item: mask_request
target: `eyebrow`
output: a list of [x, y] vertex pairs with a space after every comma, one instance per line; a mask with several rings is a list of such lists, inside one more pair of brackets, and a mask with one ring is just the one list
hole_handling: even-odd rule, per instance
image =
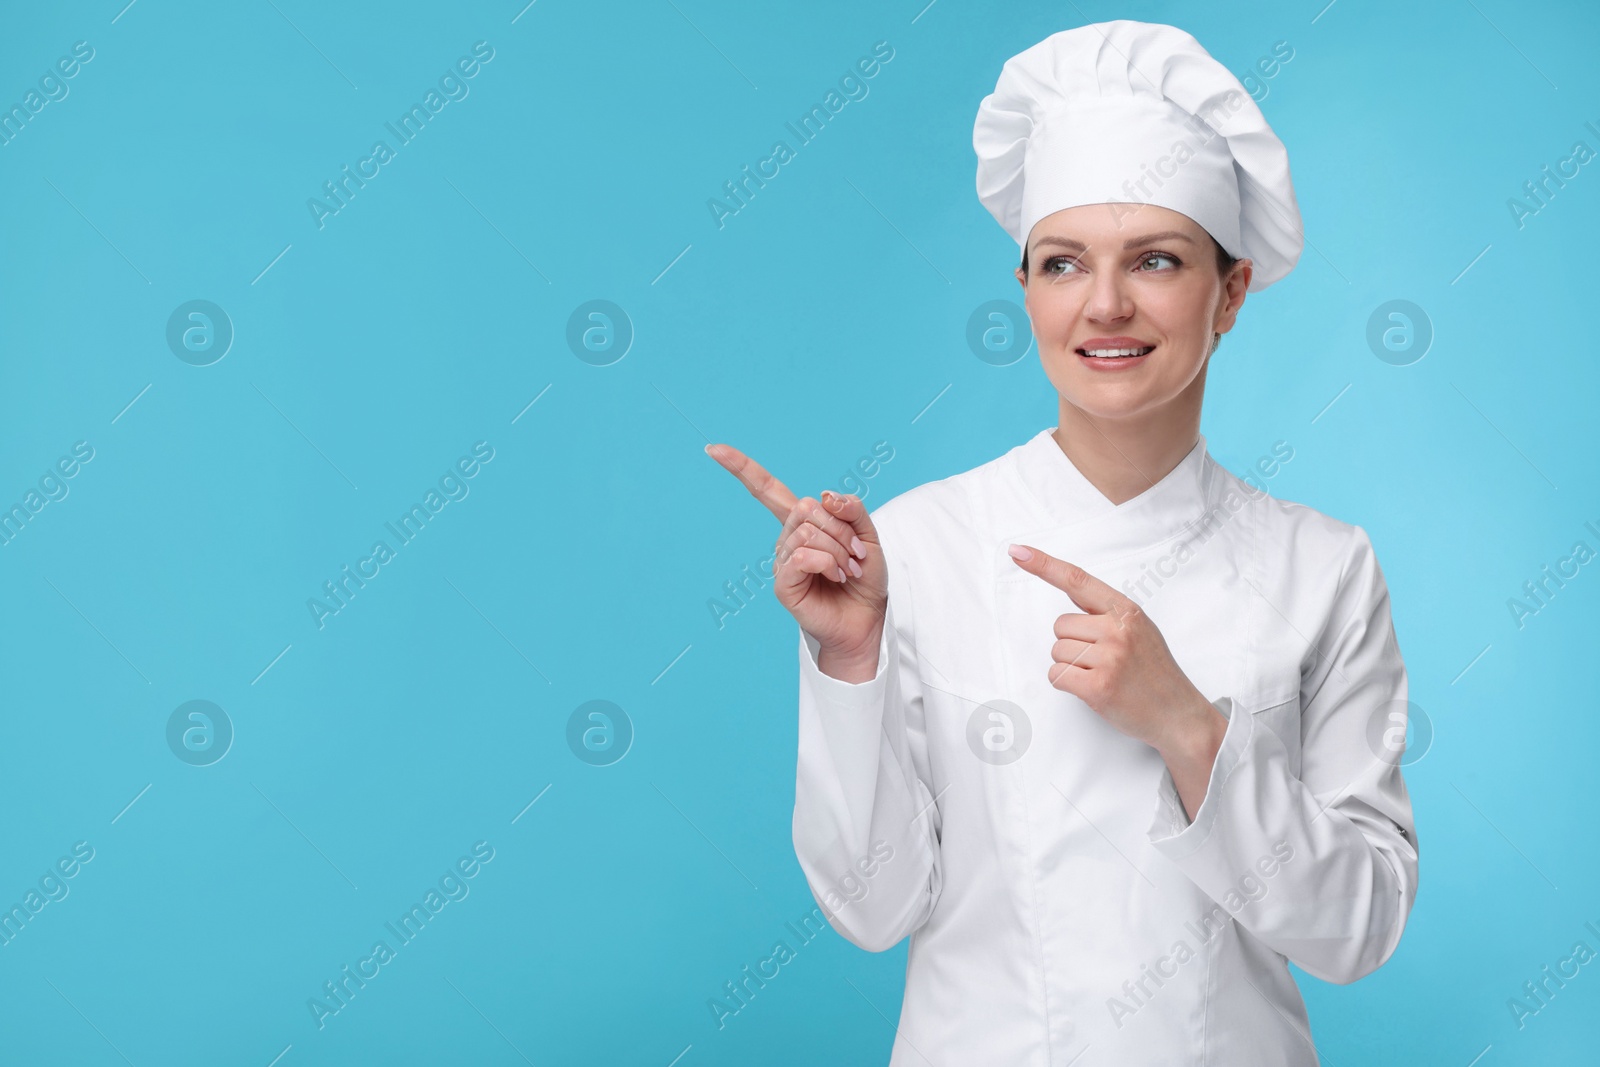
[[[1169, 230], [1150, 233], [1131, 238], [1124, 242], [1123, 249], [1129, 250], [1162, 240], [1180, 240], [1193, 244], [1194, 240], [1182, 232]], [[1036, 248], [1048, 245], [1056, 245], [1080, 251], [1086, 251], [1088, 246], [1074, 239], [1055, 236], [1044, 236], [1036, 242]]]

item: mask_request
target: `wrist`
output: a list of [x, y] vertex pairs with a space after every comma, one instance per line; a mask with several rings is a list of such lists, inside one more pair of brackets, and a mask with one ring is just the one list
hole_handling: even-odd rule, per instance
[[858, 645], [845, 647], [819, 645], [817, 664], [822, 673], [841, 681], [856, 684], [872, 681], [878, 672], [882, 630], [880, 626]]
[[1214, 761], [1229, 722], [1215, 706], [1197, 691], [1188, 713], [1179, 717], [1178, 725], [1157, 749], [1168, 765], [1201, 764], [1208, 766]]

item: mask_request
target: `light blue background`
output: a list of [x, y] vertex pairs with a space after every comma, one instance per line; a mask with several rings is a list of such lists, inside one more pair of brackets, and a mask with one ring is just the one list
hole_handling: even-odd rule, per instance
[[[1600, 526], [1595, 457], [1594, 253], [1600, 173], [1591, 163], [1519, 230], [1506, 201], [1600, 125], [1597, 12], [1579, 3], [1278, 4], [812, 3], [776, 7], [702, 0], [400, 4], [97, 2], [4, 6], [0, 102], [14, 103], [80, 39], [95, 56], [0, 154], [0, 502], [9, 508], [78, 440], [96, 455], [0, 554], [5, 754], [0, 903], [16, 901], [78, 840], [96, 855], [0, 954], [3, 1063], [283, 1063], [884, 1064], [901, 993], [905, 947], [871, 956], [828, 931], [720, 1031], [705, 1003], [813, 907], [791, 849], [797, 628], [767, 592], [717, 628], [707, 602], [771, 551], [777, 523], [701, 451], [707, 436], [744, 448], [800, 492], [820, 492], [884, 440], [895, 455], [867, 485], [868, 504], [988, 460], [1055, 422], [1055, 398], [1033, 355], [1004, 368], [975, 359], [963, 336], [974, 307], [1016, 295], [1014, 245], [974, 197], [971, 121], [1006, 58], [1057, 30], [1118, 16], [1180, 24], [1241, 77], [1280, 40], [1294, 48], [1261, 103], [1290, 151], [1309, 247], [1290, 277], [1250, 300], [1215, 359], [1203, 428], [1215, 457], [1240, 473], [1281, 439], [1296, 450], [1269, 490], [1368, 529], [1385, 570], [1413, 694], [1437, 730], [1431, 752], [1407, 769], [1423, 855], [1420, 897], [1397, 955], [1350, 988], [1300, 978], [1328, 1064], [1540, 1064], [1593, 1059], [1600, 1034], [1600, 963], [1592, 963], [1520, 1031], [1505, 1003], [1600, 922], [1595, 828], [1597, 565], [1589, 565], [1520, 630], [1506, 602]], [[496, 458], [320, 631], [305, 604], [479, 440]], [[481, 39], [495, 58], [320, 231], [305, 204]], [[320, 1031], [306, 1005], [478, 840], [496, 857]], [[881, 40], [895, 58], [722, 230], [705, 204]], [[565, 745], [568, 714], [592, 698], [623, 706], [637, 735], [620, 763], [586, 766]], [[219, 703], [237, 732], [225, 759], [194, 768], [166, 747], [167, 717], [191, 698]], [[194, 298], [222, 305], [237, 334], [224, 360], [195, 368], [167, 349], [167, 317]], [[624, 307], [637, 335], [625, 359], [596, 368], [567, 348], [567, 317], [591, 298]], [[1367, 318], [1391, 298], [1417, 302], [1436, 330], [1426, 358], [1397, 368], [1367, 348]]]

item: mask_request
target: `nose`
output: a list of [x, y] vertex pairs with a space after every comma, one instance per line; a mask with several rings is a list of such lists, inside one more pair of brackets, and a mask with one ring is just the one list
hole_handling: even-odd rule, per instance
[[1090, 291], [1083, 313], [1087, 319], [1099, 323], [1112, 323], [1126, 320], [1133, 315], [1133, 302], [1121, 271], [1112, 269], [1099, 271], [1092, 277]]

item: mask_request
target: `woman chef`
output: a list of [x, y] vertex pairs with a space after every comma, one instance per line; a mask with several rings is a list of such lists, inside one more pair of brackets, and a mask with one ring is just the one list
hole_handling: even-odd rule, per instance
[[1319, 1060], [1289, 961], [1327, 982], [1348, 983], [1372, 972], [1394, 953], [1418, 888], [1418, 843], [1394, 739], [1405, 730], [1407, 683], [1382, 573], [1365, 530], [1254, 490], [1213, 461], [1199, 427], [1208, 359], [1250, 292], [1284, 277], [1303, 243], [1285, 150], [1239, 82], [1188, 34], [1168, 26], [1116, 20], [1057, 33], [1009, 60], [975, 120], [979, 198], [1022, 247], [1020, 279], [1044, 371], [1059, 395], [1059, 423], [978, 468], [907, 491], [868, 514], [856, 496], [798, 499], [756, 463], [725, 444], [707, 449], [782, 520], [775, 595], [800, 623], [799, 742], [793, 844], [813, 892], [842, 936], [874, 952], [912, 937], [892, 1065], [978, 1065], [1315, 1065]]

